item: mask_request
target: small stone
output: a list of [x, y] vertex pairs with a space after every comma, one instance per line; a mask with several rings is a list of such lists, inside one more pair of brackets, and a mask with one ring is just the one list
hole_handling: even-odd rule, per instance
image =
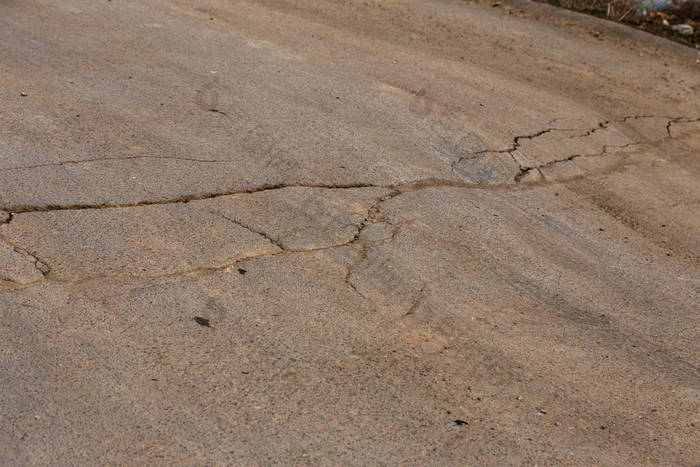
[[28, 95], [27, 93], [23, 91], [24, 92], [22, 92], [19, 94], [23, 97], [29, 96]]
[[677, 33], [683, 35], [691, 35], [695, 32], [694, 31], [692, 26], [687, 24], [679, 24], [671, 27], [672, 30]]
[[209, 319], [197, 316], [193, 318], [194, 321], [201, 326], [206, 327], [211, 327]]

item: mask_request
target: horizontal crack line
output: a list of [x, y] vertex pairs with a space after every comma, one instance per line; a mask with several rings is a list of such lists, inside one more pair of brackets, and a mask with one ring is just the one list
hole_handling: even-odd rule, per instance
[[193, 201], [210, 199], [239, 194], [251, 194], [288, 188], [305, 188], [336, 189], [381, 188], [403, 192], [433, 187], [449, 187], [471, 189], [504, 190], [517, 188], [511, 184], [470, 183], [451, 179], [428, 178], [395, 184], [353, 183], [337, 184], [289, 183], [265, 184], [246, 188], [216, 192], [183, 195], [171, 198], [153, 199], [122, 203], [118, 202], [59, 204], [45, 204], [39, 205], [19, 204], [5, 206], [4, 210], [9, 213], [19, 214], [30, 212], [46, 212], [66, 210], [83, 210], [138, 207], [142, 206], [186, 203]]
[[153, 205], [184, 203], [192, 201], [209, 199], [238, 194], [251, 194], [266, 191], [297, 187], [336, 189], [345, 189], [375, 187], [379, 187], [380, 185], [362, 183], [344, 184], [293, 184], [281, 183], [277, 184], [265, 184], [248, 188], [205, 193], [183, 195], [171, 198], [163, 198], [121, 203], [119, 202], [60, 204], [26, 205], [19, 204], [6, 206], [5, 211], [13, 213], [40, 212], [66, 210], [84, 210], [95, 209], [124, 208]]
[[[3, 211], [14, 213], [93, 209], [122, 208], [163, 204], [186, 203], [190, 201], [208, 199], [237, 194], [250, 194], [264, 191], [295, 187], [339, 189], [365, 188], [370, 187], [390, 189], [398, 189], [421, 188], [431, 186], [460, 187], [474, 189], [513, 189], [512, 183], [468, 183], [450, 179], [427, 178], [415, 181], [393, 184], [358, 183], [336, 184], [288, 183], [266, 184], [240, 189], [203, 193], [187, 194], [170, 198], [148, 199], [131, 202], [110, 201], [101, 203], [84, 203], [54, 204], [50, 203], [38, 205], [25, 204], [3, 205]], [[5, 168], [0, 171], [6, 171], [114, 160], [145, 159], [164, 159], [210, 163], [225, 163], [230, 161], [175, 157], [141, 154], [125, 154], [119, 156], [41, 164], [29, 166]], [[469, 156], [462, 156], [451, 164], [454, 172], [457, 165], [464, 160], [477, 157], [487, 153], [508, 153], [520, 169], [515, 178], [517, 183], [527, 171], [540, 168], [522, 166], [513, 153], [520, 147], [520, 140], [533, 139], [553, 131], [566, 131], [558, 128], [547, 128], [531, 134], [515, 136], [511, 148], [492, 150], [481, 150], [473, 153]], [[676, 117], [672, 118], [660, 116], [642, 115], [624, 117], [620, 119], [600, 122], [595, 127], [578, 136], [583, 137], [608, 126], [634, 119], [651, 118], [667, 118], [666, 130], [670, 138], [670, 129], [673, 123], [700, 121], [700, 118]], [[557, 162], [569, 160], [579, 156], [575, 155]]]

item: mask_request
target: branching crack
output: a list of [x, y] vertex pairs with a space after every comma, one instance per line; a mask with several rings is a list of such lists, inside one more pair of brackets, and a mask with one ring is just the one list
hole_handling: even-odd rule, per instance
[[[357, 243], [363, 244], [363, 257], [366, 257], [367, 249], [360, 237], [362, 230], [374, 220], [378, 212], [378, 205], [383, 202], [405, 192], [432, 186], [445, 186], [444, 181], [436, 180], [423, 180], [405, 184], [380, 197], [374, 202], [361, 222], [356, 225], [357, 231], [353, 237], [347, 241], [334, 244], [305, 248], [290, 248], [283, 245], [282, 241], [237, 219], [232, 218], [214, 210], [209, 212], [262, 237], [276, 247], [278, 251], [242, 256], [219, 265], [205, 266], [184, 270], [160, 274], [134, 275], [112, 275], [100, 274], [78, 279], [60, 279], [49, 275], [51, 269], [49, 265], [32, 253], [26, 248], [0, 235], [0, 239], [4, 240], [14, 247], [35, 259], [35, 266], [42, 274], [46, 280], [59, 283], [77, 284], [98, 279], [155, 279], [212, 273], [227, 269], [238, 263], [248, 260], [288, 254], [313, 252], [348, 246]], [[364, 297], [349, 279], [355, 263], [348, 268], [345, 280], [360, 296]], [[5, 224], [10, 224], [12, 218], [11, 213]], [[323, 185], [323, 188], [339, 188], [338, 186], [328, 187]], [[250, 194], [257, 191], [249, 190]], [[34, 282], [25, 286], [34, 285]]]
[[[0, 225], [6, 225], [11, 223], [15, 214], [31, 212], [45, 212], [63, 210], [101, 209], [112, 208], [128, 208], [140, 206], [182, 203], [238, 194], [249, 194], [294, 187], [330, 189], [382, 188], [390, 190], [388, 194], [381, 196], [369, 207], [365, 216], [356, 226], [356, 232], [352, 239], [337, 244], [295, 249], [285, 247], [280, 239], [235, 219], [214, 211], [211, 213], [221, 217], [264, 238], [277, 248], [275, 252], [239, 257], [220, 265], [208, 266], [158, 275], [136, 276], [127, 276], [134, 279], [168, 277], [219, 271], [245, 260], [290, 253], [311, 252], [359, 244], [362, 251], [358, 259], [348, 265], [344, 280], [361, 298], [368, 299], [357, 288], [352, 279], [354, 271], [367, 257], [372, 245], [362, 238], [363, 231], [370, 225], [378, 221], [382, 204], [404, 193], [432, 187], [451, 187], [469, 189], [511, 190], [523, 188], [518, 184], [527, 173], [570, 161], [583, 156], [595, 157], [605, 155], [611, 147], [622, 148], [641, 143], [633, 142], [621, 146], [603, 145], [602, 152], [595, 154], [577, 154], [535, 166], [524, 166], [514, 154], [523, 140], [536, 138], [554, 131], [564, 131], [557, 128], [547, 128], [531, 134], [515, 136], [511, 148], [496, 150], [483, 150], [461, 158], [452, 165], [453, 169], [464, 159], [479, 157], [487, 152], [506, 153], [513, 159], [519, 171], [515, 178], [516, 185], [511, 184], [470, 183], [452, 179], [429, 178], [395, 184], [386, 185], [371, 183], [353, 183], [339, 184], [287, 183], [265, 184], [242, 189], [184, 195], [172, 198], [152, 199], [126, 203], [112, 202], [89, 204], [56, 204], [3, 206], [8, 214], [0, 219]], [[69, 280], [59, 280], [50, 276], [51, 266], [26, 248], [0, 234], [1, 239], [34, 259], [34, 265], [45, 279], [60, 282], [78, 282]], [[220, 161], [197, 159], [185, 159], [143, 155], [126, 155], [117, 157], [97, 159], [86, 161], [68, 161], [52, 164], [44, 164], [28, 167], [18, 167], [3, 170], [16, 170], [54, 165], [75, 164], [92, 161], [145, 158], [155, 158], [189, 160], [200, 162], [225, 162]], [[595, 127], [580, 135], [573, 137], [584, 137], [609, 126], [614, 123], [643, 118], [662, 118], [650, 116], [629, 116], [622, 119], [601, 122]], [[669, 138], [671, 137], [671, 128], [674, 123], [700, 121], [700, 118], [679, 118], [669, 118], [665, 128]], [[79, 281], [103, 278], [107, 278], [111, 276], [93, 276]], [[396, 238], [397, 230], [395, 230], [389, 243]]]
[[700, 122], [700, 117], [696, 118], [689, 118], [679, 117], [681, 118], [670, 119], [667, 124], [666, 126], [666, 130], [669, 138], [673, 138], [672, 134], [671, 133], [671, 128], [674, 123], [687, 123]]
[[[548, 167], [557, 163], [566, 162], [582, 156], [600, 155], [606, 152], [604, 147], [602, 153], [594, 154], [579, 154], [573, 155], [538, 166], [523, 166], [514, 154], [520, 147], [523, 140], [534, 139], [551, 132], [572, 131], [571, 129], [566, 129], [550, 127], [531, 134], [515, 136], [511, 147], [500, 149], [488, 149], [477, 151], [465, 156], [461, 156], [450, 164], [453, 172], [456, 172], [459, 164], [466, 160], [475, 159], [489, 153], [508, 153], [518, 167], [518, 172], [513, 179], [518, 184], [529, 171]], [[671, 137], [671, 127], [673, 123], [682, 122], [691, 122], [700, 121], [700, 118], [674, 117], [647, 115], [634, 115], [632, 116], [626, 116], [619, 119], [602, 121], [597, 123], [594, 127], [580, 134], [569, 136], [568, 139], [579, 138], [583, 138], [591, 135], [598, 131], [608, 128], [612, 125], [618, 123], [624, 123], [631, 120], [657, 118], [667, 119], [666, 132], [669, 138]], [[637, 142], [634, 142], [619, 146], [621, 148], [635, 144], [642, 144]]]
[[524, 139], [532, 139], [556, 130], [555, 128], [546, 128], [546, 129], [538, 131], [533, 134], [514, 136], [512, 146], [504, 149], [488, 149], [476, 151], [471, 153], [467, 156], [461, 156], [456, 160], [451, 163], [451, 167], [452, 171], [455, 171], [457, 166], [462, 162], [466, 160], [475, 159], [487, 153], [509, 153], [512, 157], [512, 152], [517, 150], [520, 145], [520, 141]]
[[[370, 206], [364, 219], [360, 222], [357, 232], [353, 238], [347, 245], [358, 243], [361, 247], [360, 257], [355, 261], [348, 265], [344, 280], [361, 298], [369, 300], [366, 296], [359, 291], [352, 280], [352, 275], [355, 268], [360, 264], [367, 259], [369, 251], [369, 245], [361, 237], [365, 228], [376, 222], [380, 213], [380, 206], [387, 201], [392, 199], [407, 191], [412, 191], [412, 189], [417, 189], [415, 184], [410, 188], [406, 185], [402, 187], [396, 187], [390, 192], [379, 198]], [[397, 232], [393, 231], [390, 241], [393, 241], [396, 237]]]
[[[614, 148], [623, 149], [634, 145], [655, 142], [650, 140], [644, 142], [634, 141], [620, 145], [603, 145], [602, 150], [597, 153], [571, 155], [564, 158], [551, 161], [535, 166], [525, 166], [521, 164], [512, 152], [508, 152], [518, 166], [519, 170], [515, 177], [515, 182], [519, 183], [529, 171], [538, 170], [551, 167], [557, 164], [568, 162], [581, 157], [599, 157], [608, 153], [608, 148]], [[668, 119], [667, 123], [665, 127], [668, 138], [672, 138], [670, 129], [672, 124], [678, 122], [689, 122], [700, 121], [700, 118], [674, 117], [676, 118], [645, 115], [639, 116], [628, 116], [618, 120], [612, 120], [601, 122], [595, 127], [583, 134], [571, 136], [568, 138], [581, 138], [589, 136], [597, 131], [607, 128], [611, 125], [617, 123], [623, 123], [631, 120], [647, 118], [664, 118]]]

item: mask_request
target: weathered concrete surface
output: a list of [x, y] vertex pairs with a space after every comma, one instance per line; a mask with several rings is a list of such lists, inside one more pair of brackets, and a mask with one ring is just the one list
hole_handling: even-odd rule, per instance
[[0, 464], [60, 464], [524, 464], [691, 465], [700, 463], [697, 445], [700, 253], [700, 78], [697, 52], [619, 26], [514, 0], [497, 6], [453, 0], [342, 1], [338, 0], [111, 0], [5, 0], [0, 7]]

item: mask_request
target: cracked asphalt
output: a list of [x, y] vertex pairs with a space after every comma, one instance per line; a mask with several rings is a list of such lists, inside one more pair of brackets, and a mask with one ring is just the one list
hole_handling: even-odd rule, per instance
[[493, 3], [456, 0], [1, 0], [0, 13], [0, 462], [4, 465], [257, 465], [261, 464], [694, 465], [698, 463], [700, 265], [700, 80], [698, 51], [615, 24], [520, 0]]

